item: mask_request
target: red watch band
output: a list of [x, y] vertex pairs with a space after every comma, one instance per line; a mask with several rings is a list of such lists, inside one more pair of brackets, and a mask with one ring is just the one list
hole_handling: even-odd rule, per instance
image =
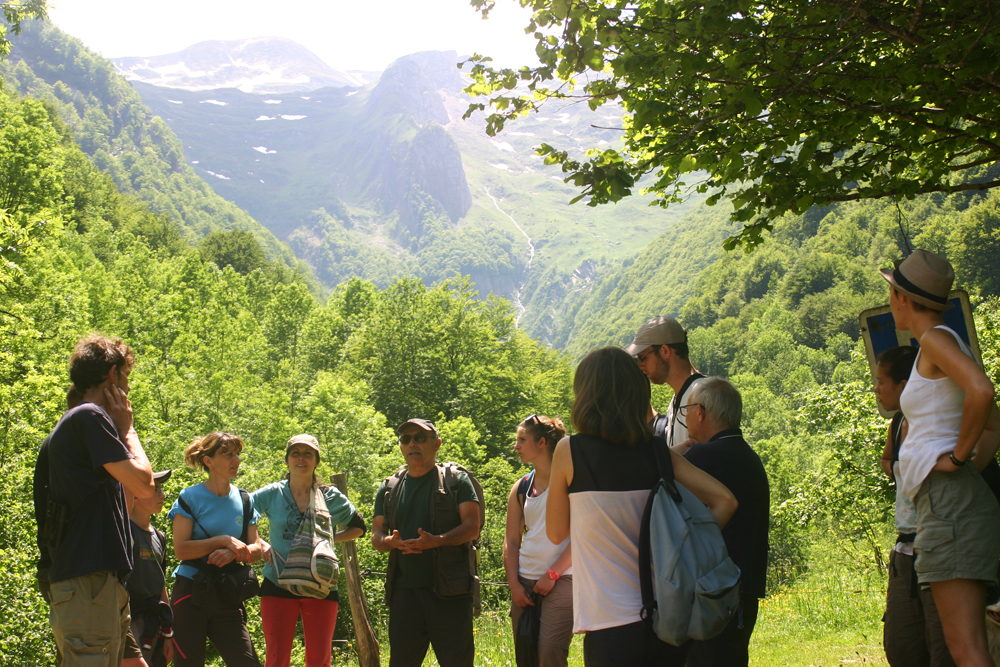
[[553, 569], [549, 569], [547, 572], [548, 577], [554, 581], [560, 579], [561, 575], [556, 571]]

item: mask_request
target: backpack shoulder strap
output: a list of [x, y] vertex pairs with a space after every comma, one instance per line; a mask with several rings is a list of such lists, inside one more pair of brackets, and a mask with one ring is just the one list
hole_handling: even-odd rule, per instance
[[475, 476], [462, 466], [455, 463], [448, 463], [444, 464], [438, 464], [439, 478], [439, 484], [443, 484], [443, 489], [451, 496], [455, 503], [456, 512], [458, 509], [458, 476], [460, 472], [466, 474], [476, 493], [478, 501], [480, 518], [480, 530], [485, 526], [485, 501], [483, 488]]
[[167, 549], [167, 545], [165, 533], [154, 526], [153, 525], [153, 529], [158, 539], [163, 550], [163, 559], [159, 563], [161, 569], [165, 571], [166, 569]]
[[[706, 377], [705, 375], [696, 372], [687, 377], [680, 390], [676, 393], [671, 401], [671, 424], [670, 435], [671, 441], [668, 441], [668, 446], [672, 447], [675, 443], [672, 442], [673, 434], [672, 424], [677, 421], [679, 408], [681, 407], [681, 400], [693, 383], [698, 380]], [[668, 426], [665, 423], [664, 430]]]
[[524, 513], [524, 509], [527, 496], [532, 487], [535, 472], [533, 469], [519, 481], [517, 492], [517, 496], [521, 511], [520, 529], [522, 535], [527, 533], [528, 528]]
[[519, 503], [523, 511], [526, 499], [532, 487], [535, 471], [533, 470], [520, 480], [517, 492]]
[[249, 493], [240, 487], [239, 491], [242, 499], [243, 517], [242, 529], [240, 541], [246, 544], [248, 537], [249, 526], [252, 515], [252, 508]]
[[395, 527], [395, 508], [401, 487], [401, 483], [407, 474], [405, 466], [400, 468], [397, 472], [384, 480], [384, 499], [383, 510], [385, 518], [385, 527], [391, 532]]
[[653, 421], [653, 432], [654, 436], [665, 437], [667, 427], [669, 420], [669, 416], [665, 414], [660, 414], [658, 413]]

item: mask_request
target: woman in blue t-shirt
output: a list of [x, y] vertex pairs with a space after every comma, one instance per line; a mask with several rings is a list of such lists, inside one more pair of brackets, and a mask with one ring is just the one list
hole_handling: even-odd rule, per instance
[[238, 591], [234, 592], [219, 584], [217, 567], [231, 572], [240, 563], [247, 565], [260, 559], [262, 552], [255, 525], [259, 516], [249, 496], [245, 507], [241, 491], [230, 483], [238, 474], [243, 443], [239, 437], [228, 433], [214, 432], [193, 441], [185, 451], [185, 462], [192, 468], [205, 470], [209, 476], [205, 482], [182, 490], [168, 515], [173, 522], [174, 553], [182, 562], [175, 572], [176, 579], [171, 596], [174, 618], [175, 667], [200, 667], [205, 664], [206, 638], [210, 639], [228, 667], [261, 667], [246, 626], [246, 612]]
[[331, 524], [345, 527], [334, 535], [334, 542], [352, 540], [364, 534], [366, 528], [363, 519], [348, 499], [335, 487], [318, 485], [315, 471], [321, 459], [318, 439], [305, 433], [293, 437], [287, 442], [285, 460], [289, 472], [284, 479], [261, 488], [253, 493], [254, 505], [269, 522], [269, 544], [263, 542], [267, 563], [263, 570], [264, 580], [261, 587], [261, 613], [266, 645], [266, 667], [288, 667], [298, 619], [302, 615], [306, 667], [330, 667], [331, 649], [339, 603], [338, 593], [335, 583], [329, 594], [322, 598], [298, 595], [279, 584], [279, 573], [288, 557], [292, 542], [317, 490], [322, 493]]

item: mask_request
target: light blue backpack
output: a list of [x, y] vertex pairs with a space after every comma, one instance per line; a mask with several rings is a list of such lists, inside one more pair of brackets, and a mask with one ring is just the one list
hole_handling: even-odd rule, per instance
[[651, 622], [656, 634], [662, 641], [679, 646], [689, 639], [707, 640], [722, 632], [738, 608], [740, 600], [740, 570], [729, 557], [719, 526], [708, 509], [696, 496], [675, 480], [669, 452], [663, 439], [655, 438], [653, 445], [661, 478], [651, 492], [645, 507], [640, 531], [639, 566], [643, 619]]

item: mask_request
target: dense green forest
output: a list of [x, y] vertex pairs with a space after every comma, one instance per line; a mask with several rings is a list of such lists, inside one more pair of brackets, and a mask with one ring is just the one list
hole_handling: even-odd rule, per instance
[[[559, 313], [565, 353], [538, 343], [517, 327], [510, 302], [480, 294], [468, 278], [452, 277], [429, 287], [414, 278], [395, 279], [382, 288], [358, 279], [346, 281], [325, 300], [318, 298], [309, 277], [253, 226], [202, 205], [162, 187], [158, 178], [187, 179], [187, 172], [169, 175], [171, 147], [157, 146], [148, 130], [156, 119], [136, 120], [129, 130], [99, 130], [101, 103], [80, 100], [14, 68], [0, 98], [0, 463], [6, 473], [0, 481], [0, 579], [4, 612], [0, 625], [0, 665], [52, 664], [46, 607], [34, 588], [34, 527], [31, 509], [31, 475], [38, 444], [62, 414], [68, 352], [79, 337], [94, 330], [125, 337], [138, 352], [131, 393], [137, 429], [156, 468], [177, 468], [166, 489], [169, 497], [201, 477], [183, 468], [182, 449], [191, 438], [214, 429], [232, 430], [248, 442], [240, 485], [251, 490], [280, 477], [285, 440], [292, 434], [311, 431], [323, 445], [323, 472], [347, 472], [351, 495], [369, 520], [374, 486], [401, 463], [392, 426], [407, 416], [423, 416], [437, 421], [444, 441], [441, 457], [462, 462], [475, 471], [487, 490], [487, 527], [482, 540], [482, 578], [503, 581], [500, 551], [507, 493], [520, 472], [511, 445], [515, 424], [532, 411], [569, 418], [573, 362], [594, 346], [626, 342], [640, 322], [655, 314], [676, 314], [691, 330], [692, 359], [701, 371], [729, 376], [744, 394], [746, 434], [766, 464], [772, 487], [772, 593], [808, 575], [819, 552], [834, 547], [851, 568], [876, 571], [892, 542], [891, 490], [877, 466], [886, 424], [877, 414], [858, 334], [858, 311], [887, 301], [887, 290], [875, 271], [904, 254], [903, 230], [912, 244], [944, 253], [954, 261], [959, 285], [973, 294], [983, 356], [993, 382], [1000, 382], [1000, 194], [927, 196], [899, 203], [846, 204], [781, 220], [763, 246], [750, 254], [720, 250], [729, 228], [722, 210], [699, 207], [636, 257], [578, 294], [571, 311]], [[385, 629], [378, 576], [365, 579], [377, 628]], [[385, 560], [363, 540], [359, 546], [364, 566], [382, 572]], [[506, 597], [502, 587], [485, 588], [487, 607], [502, 609]], [[349, 637], [351, 619], [344, 606], [337, 637]], [[657, 387], [654, 404], [664, 408], [670, 392]], [[113, 135], [130, 142], [99, 149]], [[202, 212], [204, 223], [194, 223], [186, 211]], [[252, 628], [262, 647], [259, 623]]]

